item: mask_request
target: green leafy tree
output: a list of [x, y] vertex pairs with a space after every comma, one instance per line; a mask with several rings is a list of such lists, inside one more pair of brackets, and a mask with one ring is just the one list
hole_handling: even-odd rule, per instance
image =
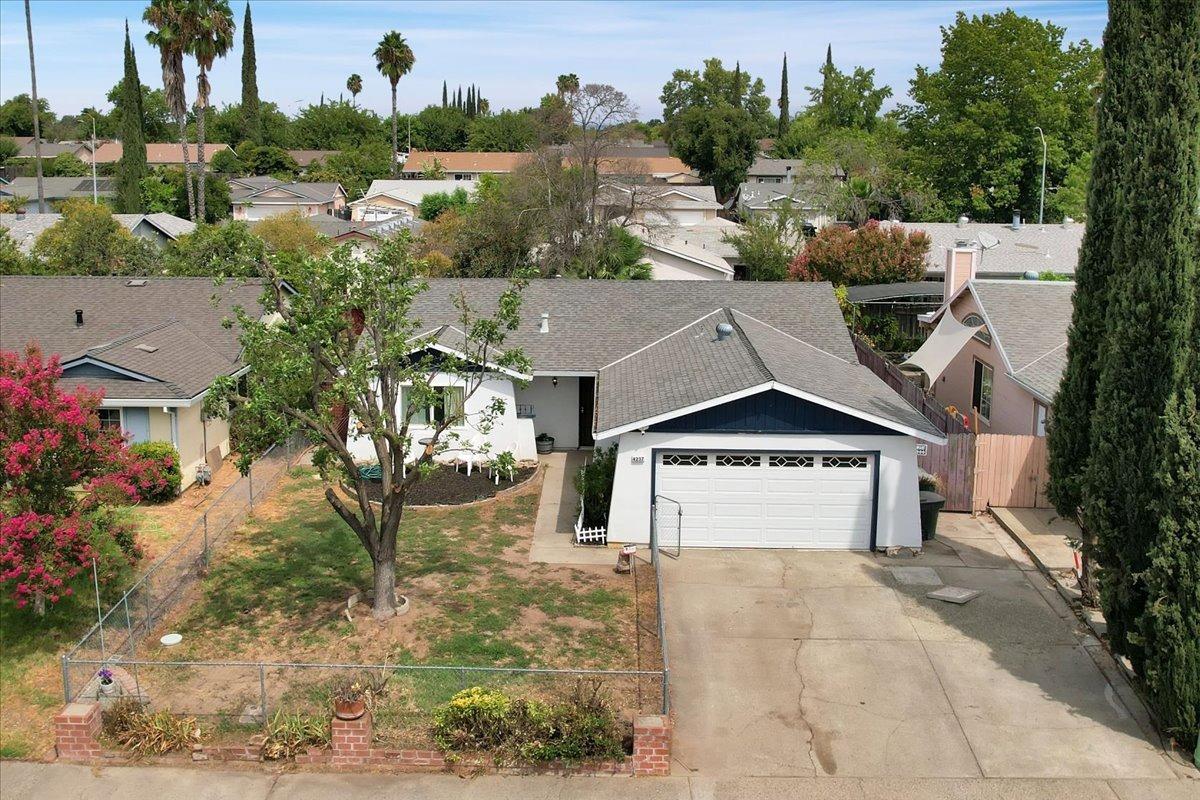
[[825, 227], [808, 241], [789, 267], [790, 277], [797, 280], [814, 281], [829, 281], [835, 284], [849, 286], [918, 281], [923, 276], [930, 243], [928, 235], [921, 231], [908, 232], [899, 226], [885, 227], [872, 220], [862, 227], [852, 230], [839, 226]]
[[675, 117], [671, 123], [671, 152], [700, 173], [701, 180], [713, 185], [722, 199], [730, 197], [745, 179], [758, 151], [758, 130], [750, 112], [723, 103], [711, 108], [692, 107]]
[[[389, 81], [391, 92], [391, 141], [393, 154], [399, 153], [397, 122], [397, 86], [400, 79], [411, 71], [415, 64], [414, 54], [402, 35], [397, 31], [389, 31], [381, 40], [374, 53], [377, 69]], [[392, 174], [394, 178], [398, 173], [398, 165], [393, 155]]]
[[367, 109], [359, 108], [345, 102], [333, 102], [321, 105], [315, 104], [302, 109], [293, 123], [294, 142], [297, 147], [315, 149], [343, 149], [357, 147], [372, 141], [384, 141], [386, 137], [382, 121], [375, 113]]
[[236, 150], [230, 148], [218, 151], [213, 156], [210, 162], [211, 169], [215, 174], [242, 176], [248, 171], [248, 167], [239, 156]]
[[332, 154], [325, 159], [323, 163], [309, 168], [300, 180], [319, 182], [338, 182], [352, 199], [364, 196], [371, 182], [389, 176], [391, 169], [390, 148], [384, 140], [380, 139]]
[[456, 274], [466, 277], [511, 277], [533, 267], [532, 253], [536, 246], [545, 241], [534, 222], [535, 213], [522, 213], [533, 205], [524, 203], [524, 184], [509, 177], [501, 178], [484, 174], [477, 185], [475, 202], [465, 209], [457, 235], [454, 263]]
[[[72, 128], [59, 138], [86, 139], [91, 135], [91, 119], [94, 115], [97, 122], [97, 137], [102, 138], [119, 138], [123, 120], [125, 79], [121, 79], [107, 93], [106, 98], [113, 106], [113, 110], [106, 115], [93, 108], [85, 108], [74, 118], [63, 117], [59, 125], [70, 122]], [[160, 142], [169, 140], [172, 135], [171, 126], [172, 120], [164, 91], [142, 84], [139, 89], [139, 97], [145, 141]]]
[[243, 28], [242, 81], [241, 114], [243, 125], [239, 141], [246, 139], [260, 145], [263, 139], [256, 65], [256, 54], [250, 6], [248, 1], [245, 8]]
[[40, 262], [22, 252], [19, 246], [9, 233], [8, 229], [0, 225], [0, 275], [17, 275], [40, 274], [42, 271]]
[[577, 74], [571, 73], [559, 75], [556, 81], [556, 89], [557, 95], [561, 98], [565, 98], [571, 94], [578, 92], [580, 88], [580, 80]]
[[138, 74], [135, 54], [130, 39], [127, 22], [124, 50], [124, 74], [121, 97], [121, 124], [120, 137], [122, 144], [122, 155], [117, 167], [117, 192], [116, 205], [122, 212], [130, 213], [142, 212], [141, 183], [148, 171], [144, 131], [144, 119], [142, 87]]
[[90, 167], [74, 154], [69, 152], [62, 152], [55, 156], [47, 166], [46, 176], [82, 176], [90, 174]]
[[430, 105], [411, 119], [414, 148], [432, 151], [463, 151], [466, 147], [469, 135], [469, 129], [472, 123], [467, 113], [458, 109]]
[[438, 192], [425, 195], [420, 201], [418, 215], [421, 220], [434, 221], [444, 212], [451, 210], [461, 214], [470, 203], [470, 196], [464, 188], [458, 188], [451, 192]]
[[821, 70], [823, 79], [820, 87], [807, 87], [811, 97], [810, 111], [815, 115], [818, 125], [824, 129], [846, 128], [870, 131], [875, 127], [883, 102], [893, 94], [889, 86], [876, 87], [874, 81], [874, 70], [857, 66], [851, 74], [843, 73], [832, 63], [831, 52]]
[[[671, 141], [677, 129], [675, 121], [691, 109], [717, 110], [722, 106], [736, 105], [748, 114], [755, 139], [771, 135], [779, 126], [771, 113], [771, 103], [765, 92], [765, 85], [761, 78], [753, 78], [748, 74], [726, 70], [720, 59], [712, 58], [704, 61], [703, 70], [676, 69], [671, 78], [664, 86], [660, 99], [663, 106], [666, 137]], [[731, 103], [731, 98], [741, 98], [738, 104]]]
[[230, 278], [249, 277], [258, 277], [266, 251], [263, 241], [251, 232], [247, 224], [241, 221], [230, 220], [216, 225], [203, 224], [169, 245], [163, 255], [164, 268], [168, 274], [177, 276]]
[[33, 247], [33, 255], [41, 261], [47, 274], [64, 275], [148, 275], [158, 267], [158, 254], [153, 245], [146, 241], [135, 237], [115, 219], [108, 207], [80, 198], [66, 200], [62, 207], [62, 218], [39, 235]]
[[1086, 41], [1064, 46], [1065, 29], [1008, 11], [974, 16], [958, 13], [954, 24], [942, 30], [942, 62], [936, 71], [919, 65], [911, 84], [912, 103], [899, 109], [919, 173], [928, 180], [954, 213], [966, 212], [982, 220], [1007, 221], [1014, 210], [1036, 210], [1040, 191], [1042, 149], [1035, 127], [1042, 127], [1048, 143], [1047, 185], [1059, 184], [1068, 168], [1092, 145], [1094, 134], [1094, 91], [1100, 76], [1099, 53]]
[[466, 149], [470, 151], [495, 152], [523, 152], [537, 145], [539, 132], [536, 119], [529, 113], [505, 110], [497, 114], [478, 117], [470, 123]]
[[575, 277], [616, 280], [648, 280], [652, 278], [652, 265], [645, 257], [645, 246], [642, 240], [622, 227], [613, 225], [609, 227], [603, 236], [598, 239], [596, 248], [578, 260], [572, 267], [571, 272]]
[[349, 76], [346, 84], [347, 90], [352, 94], [352, 104], [356, 104], [357, 95], [362, 91], [363, 83], [361, 75], [354, 73]]
[[[174, 167], [158, 167], [142, 181], [142, 196], [146, 213], [165, 212], [184, 218], [188, 210], [188, 198], [184, 170]], [[231, 208], [229, 186], [226, 180], [219, 174], [208, 171], [205, 175], [205, 191], [210, 200], [206, 208], [206, 222], [213, 223], [229, 216]]]
[[[410, 488], [432, 468], [434, 455], [448, 447], [469, 448], [473, 445], [453, 433], [465, 425], [488, 431], [505, 408], [503, 402], [490, 402], [482, 412], [465, 412], [488, 375], [474, 366], [485, 362], [527, 373], [530, 363], [519, 349], [505, 345], [506, 336], [518, 326], [522, 285], [516, 283], [502, 293], [495, 310], [477, 311], [458, 298], [464, 357], [449, 359], [427, 355], [429, 341], [419, 338], [425, 326], [412, 312], [413, 300], [426, 288], [408, 236], [401, 234], [361, 260], [342, 247], [325, 256], [298, 261], [299, 279], [309, 290], [288, 298], [274, 272], [268, 274], [275, 288], [264, 297], [265, 310], [279, 321], [264, 322], [257, 310], [239, 312], [240, 340], [248, 361], [256, 364], [240, 394], [236, 379], [219, 379], [205, 404], [208, 411], [233, 415], [252, 451], [292, 431], [302, 432], [318, 446], [313, 459], [326, 483], [325, 497], [339, 517], [351, 528], [372, 561], [374, 593], [373, 617], [382, 621], [394, 616], [398, 533]], [[421, 444], [414, 446], [409, 426], [418, 409], [444, 402], [433, 382], [438, 375], [450, 375], [462, 389], [462, 402], [450, 407]], [[369, 440], [382, 473], [382, 502], [372, 506], [374, 487], [361, 475], [346, 442], [345, 417], [352, 419], [356, 434]], [[349, 487], [349, 496], [337, 487], [339, 483]]]
[[761, 281], [777, 281], [787, 279], [789, 266], [800, 252], [804, 242], [803, 224], [804, 220], [798, 209], [785, 202], [772, 212], [753, 215], [739, 232], [726, 236], [726, 241], [734, 245], [745, 268], [745, 279]]
[[9, 137], [0, 136], [0, 164], [4, 164], [18, 155], [20, 151], [20, 147], [15, 140]]
[[1061, 186], [1055, 188], [1045, 202], [1054, 218], [1081, 220], [1085, 219], [1087, 214], [1087, 184], [1092, 171], [1093, 154], [1090, 150], [1080, 156], [1068, 169]]
[[[205, 149], [206, 115], [211, 89], [208, 74], [217, 58], [223, 58], [232, 47], [235, 28], [232, 11], [227, 0], [189, 0], [183, 13], [187, 44], [185, 49], [195, 59], [198, 68], [196, 109], [197, 113], [197, 153], [198, 173], [202, 176], [206, 171]], [[197, 205], [198, 217], [203, 220], [208, 219], [206, 208], [206, 181], [197, 179]]]
[[[33, 135], [33, 123], [31, 99], [28, 93], [23, 93], [12, 97], [0, 104], [0, 135], [25, 137]], [[49, 126], [53, 124], [56, 116], [51, 112], [48, 102], [45, 98], [39, 98], [38, 102], [42, 124]]]
[[291, 175], [297, 170], [298, 165], [288, 152], [280, 148], [271, 146], [265, 146], [248, 149], [247, 166], [254, 175]]

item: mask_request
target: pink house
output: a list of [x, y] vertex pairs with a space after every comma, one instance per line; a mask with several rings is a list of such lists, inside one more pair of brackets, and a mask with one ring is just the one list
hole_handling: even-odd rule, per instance
[[945, 303], [920, 321], [936, 326], [926, 343], [900, 367], [919, 375], [939, 402], [971, 417], [981, 433], [1045, 436], [1047, 418], [1066, 363], [1067, 334], [1072, 312], [1073, 282], [1026, 280], [977, 280], [975, 274], [979, 261], [979, 249], [964, 241], [947, 252]]

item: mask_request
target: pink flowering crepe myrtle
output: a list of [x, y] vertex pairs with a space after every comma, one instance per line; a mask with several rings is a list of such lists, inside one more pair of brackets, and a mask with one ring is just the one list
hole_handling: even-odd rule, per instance
[[123, 550], [133, 559], [140, 555], [128, 532], [114, 525], [98, 524], [98, 513], [111, 505], [137, 503], [141, 493], [164, 480], [159, 464], [130, 453], [120, 433], [101, 427], [97, 412], [103, 394], [79, 388], [70, 394], [57, 386], [62, 370], [57, 356], [43, 362], [41, 351], [31, 346], [24, 355], [0, 351], [0, 580], [21, 607], [33, 600], [40, 613], [47, 599], [54, 602], [72, 593], [69, 583], [99, 554], [102, 537], [128, 540]]

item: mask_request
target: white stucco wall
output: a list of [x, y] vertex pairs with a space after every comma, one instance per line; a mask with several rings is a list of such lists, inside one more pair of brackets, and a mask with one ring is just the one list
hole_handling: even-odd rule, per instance
[[710, 268], [669, 253], [647, 247], [645, 251], [645, 257], [653, 266], [652, 276], [653, 280], [733, 280], [733, 273], [723, 273], [715, 269]]
[[[608, 526], [609, 541], [648, 544], [650, 532], [653, 450], [668, 448], [741, 450], [754, 451], [879, 451], [879, 479], [876, 547], [900, 546], [921, 547], [917, 474], [916, 440], [909, 436], [836, 436], [769, 434], [690, 434], [633, 432], [620, 435], [615, 477]], [[639, 457], [642, 463], [633, 463]]]
[[554, 447], [558, 449], [572, 449], [579, 446], [579, 377], [562, 376], [558, 378], [558, 387], [554, 386], [552, 376], [537, 376], [526, 386], [516, 388], [516, 403], [524, 405], [533, 405], [534, 412], [533, 426], [537, 433], [547, 433], [555, 438]]
[[[536, 451], [532, 428], [517, 418], [514, 385], [508, 377], [489, 377], [465, 401], [465, 420], [463, 425], [451, 430], [459, 436], [461, 447], [456, 448], [447, 435], [451, 432], [444, 433], [442, 441], [451, 442], [449, 449], [437, 455], [437, 461], [451, 461], [461, 458], [468, 449], [480, 450], [487, 444], [487, 454], [492, 455], [505, 451], [513, 451], [518, 460], [536, 460]], [[357, 461], [372, 462], [377, 461], [374, 447], [369, 437], [355, 435], [356, 427], [353, 417], [350, 421], [349, 450]], [[504, 400], [504, 411], [495, 421], [487, 435], [479, 430], [480, 421], [495, 399]], [[414, 424], [408, 430], [414, 442], [410, 459], [417, 456], [417, 440], [432, 435], [432, 427]], [[456, 376], [440, 374], [433, 377], [432, 386], [462, 385]]]

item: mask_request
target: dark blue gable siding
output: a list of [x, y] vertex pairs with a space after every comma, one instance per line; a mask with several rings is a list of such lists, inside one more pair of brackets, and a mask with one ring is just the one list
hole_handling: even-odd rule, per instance
[[649, 431], [674, 433], [735, 432], [894, 435], [902, 435], [895, 431], [838, 411], [774, 390], [773, 389], [649, 426]]

